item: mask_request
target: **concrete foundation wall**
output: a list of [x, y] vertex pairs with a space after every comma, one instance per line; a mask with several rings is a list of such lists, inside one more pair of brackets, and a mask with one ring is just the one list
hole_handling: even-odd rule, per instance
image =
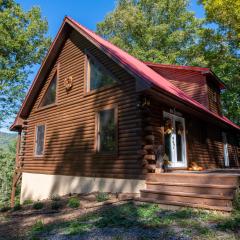
[[102, 178], [84, 177], [74, 176], [52, 175], [29, 173], [23, 173], [22, 177], [21, 196], [21, 203], [28, 199], [35, 200], [33, 201], [41, 200], [49, 198], [54, 195], [59, 195], [59, 196], [71, 193], [89, 193], [95, 191], [118, 193], [139, 193], [140, 189], [145, 189], [145, 180], [131, 179], [122, 179]]

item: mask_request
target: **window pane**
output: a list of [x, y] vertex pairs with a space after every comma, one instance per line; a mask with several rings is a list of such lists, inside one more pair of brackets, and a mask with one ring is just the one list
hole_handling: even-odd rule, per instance
[[115, 128], [114, 113], [114, 109], [110, 109], [112, 110], [106, 110], [99, 112], [99, 139], [100, 137], [99, 145], [100, 143], [99, 150], [102, 152], [114, 152], [116, 149], [116, 135]]
[[45, 125], [39, 125], [38, 127], [37, 125], [36, 132], [36, 155], [41, 155], [43, 154], [44, 146], [44, 139], [45, 129]]
[[56, 97], [56, 87], [57, 77], [55, 76], [52, 80], [45, 94], [41, 103], [41, 106], [44, 106], [49, 105], [55, 103]]
[[90, 69], [89, 70], [89, 74], [90, 74], [89, 78], [89, 82], [90, 86], [89, 85], [89, 90], [92, 90], [100, 88], [104, 86], [110, 85], [114, 83], [115, 82], [113, 78], [107, 73], [102, 69], [102, 67], [91, 59], [89, 57], [89, 65], [88, 65]]

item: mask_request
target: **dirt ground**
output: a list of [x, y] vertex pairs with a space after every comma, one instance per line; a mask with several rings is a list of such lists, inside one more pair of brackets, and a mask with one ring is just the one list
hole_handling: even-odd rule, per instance
[[94, 211], [106, 205], [113, 204], [120, 204], [125, 201], [132, 199], [127, 195], [118, 196], [109, 194], [109, 199], [100, 203], [96, 199], [96, 193], [92, 193], [85, 195], [72, 195], [71, 197], [75, 197], [80, 200], [80, 206], [76, 209], [68, 207], [67, 204], [68, 200], [70, 197], [68, 196], [61, 197], [60, 203], [62, 207], [57, 210], [53, 210], [51, 207], [52, 200], [43, 201], [44, 207], [38, 210], [33, 208], [33, 204], [23, 205], [20, 210], [15, 211], [11, 210], [4, 213], [0, 213], [0, 240], [21, 239], [27, 239], [25, 237], [33, 224], [40, 220], [46, 224], [56, 223], [61, 222], [68, 221], [79, 217], [89, 212]]

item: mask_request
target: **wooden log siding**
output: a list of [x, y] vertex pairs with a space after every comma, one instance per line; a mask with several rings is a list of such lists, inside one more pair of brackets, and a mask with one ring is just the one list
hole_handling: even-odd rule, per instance
[[[186, 129], [187, 149], [187, 156], [188, 166], [190, 166], [192, 162], [195, 162], [206, 169], [220, 168], [224, 168], [224, 155], [222, 135], [222, 131], [224, 131], [220, 127], [201, 121], [196, 118], [191, 116], [186, 113], [182, 112], [182, 117], [185, 118]], [[164, 134], [163, 115], [163, 111], [169, 112], [172, 107], [160, 103], [158, 99], [151, 99], [151, 125], [153, 130], [154, 140], [154, 147], [164, 144]], [[240, 151], [240, 149], [237, 145], [236, 136], [232, 131], [228, 133], [229, 138], [228, 142], [230, 167], [236, 167], [240, 165], [240, 155], [236, 155], [236, 151]]]
[[209, 109], [214, 112], [218, 114], [221, 114], [220, 97], [220, 91], [218, 87], [213, 83], [209, 80], [207, 82], [208, 102], [209, 100]]
[[235, 132], [228, 132], [227, 135], [228, 147], [229, 157], [230, 167], [234, 167], [232, 168], [238, 167], [239, 169], [240, 165], [240, 152], [239, 140], [239, 136], [235, 136], [237, 135], [233, 133]]
[[167, 79], [173, 84], [197, 101], [207, 107], [208, 107], [207, 89], [206, 86], [206, 77], [199, 72], [195, 71], [174, 69], [166, 68], [159, 68], [153, 67], [151, 68]]
[[[141, 131], [141, 123], [137, 107], [138, 97], [135, 91], [135, 79], [93, 45], [74, 31], [73, 31], [65, 43], [37, 98], [28, 118], [28, 127], [26, 133], [26, 147], [24, 150], [24, 172], [81, 176], [124, 178], [143, 178], [143, 168], [141, 164], [141, 155], [139, 151], [141, 147], [140, 139]], [[95, 114], [98, 109], [115, 104], [118, 106], [118, 154], [110, 155], [96, 153], [94, 149], [95, 119]], [[104, 66], [110, 70], [119, 81], [119, 85], [94, 93], [89, 93], [85, 94], [84, 88], [85, 70], [85, 49], [88, 49]], [[45, 90], [56, 69], [59, 63], [59, 73], [57, 97], [58, 100], [56, 105], [42, 110], [37, 108]], [[35, 127], [38, 122], [46, 124], [46, 141], [44, 157], [34, 157], [34, 137]], [[64, 79], [70, 76], [73, 78], [73, 86], [71, 90], [67, 92], [64, 86]]]

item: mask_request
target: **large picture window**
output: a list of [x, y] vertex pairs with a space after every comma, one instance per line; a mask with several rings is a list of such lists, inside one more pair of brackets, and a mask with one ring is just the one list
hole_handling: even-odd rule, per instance
[[55, 75], [51, 81], [49, 86], [48, 87], [47, 91], [46, 91], [40, 104], [40, 107], [42, 107], [50, 105], [55, 103], [56, 101], [56, 92], [57, 78], [57, 74], [55, 74]]
[[106, 70], [95, 58], [87, 56], [87, 92], [101, 88], [107, 86], [114, 84], [116, 82], [114, 78], [111, 74], [111, 73]]
[[44, 153], [44, 147], [45, 131], [45, 125], [41, 124], [42, 125], [38, 125], [36, 126], [35, 143], [35, 156], [42, 156]]
[[107, 153], [111, 153], [116, 152], [117, 148], [117, 134], [116, 127], [117, 129], [116, 118], [116, 109], [106, 109], [108, 110], [103, 110], [98, 112], [97, 117], [97, 151], [100, 152]]

